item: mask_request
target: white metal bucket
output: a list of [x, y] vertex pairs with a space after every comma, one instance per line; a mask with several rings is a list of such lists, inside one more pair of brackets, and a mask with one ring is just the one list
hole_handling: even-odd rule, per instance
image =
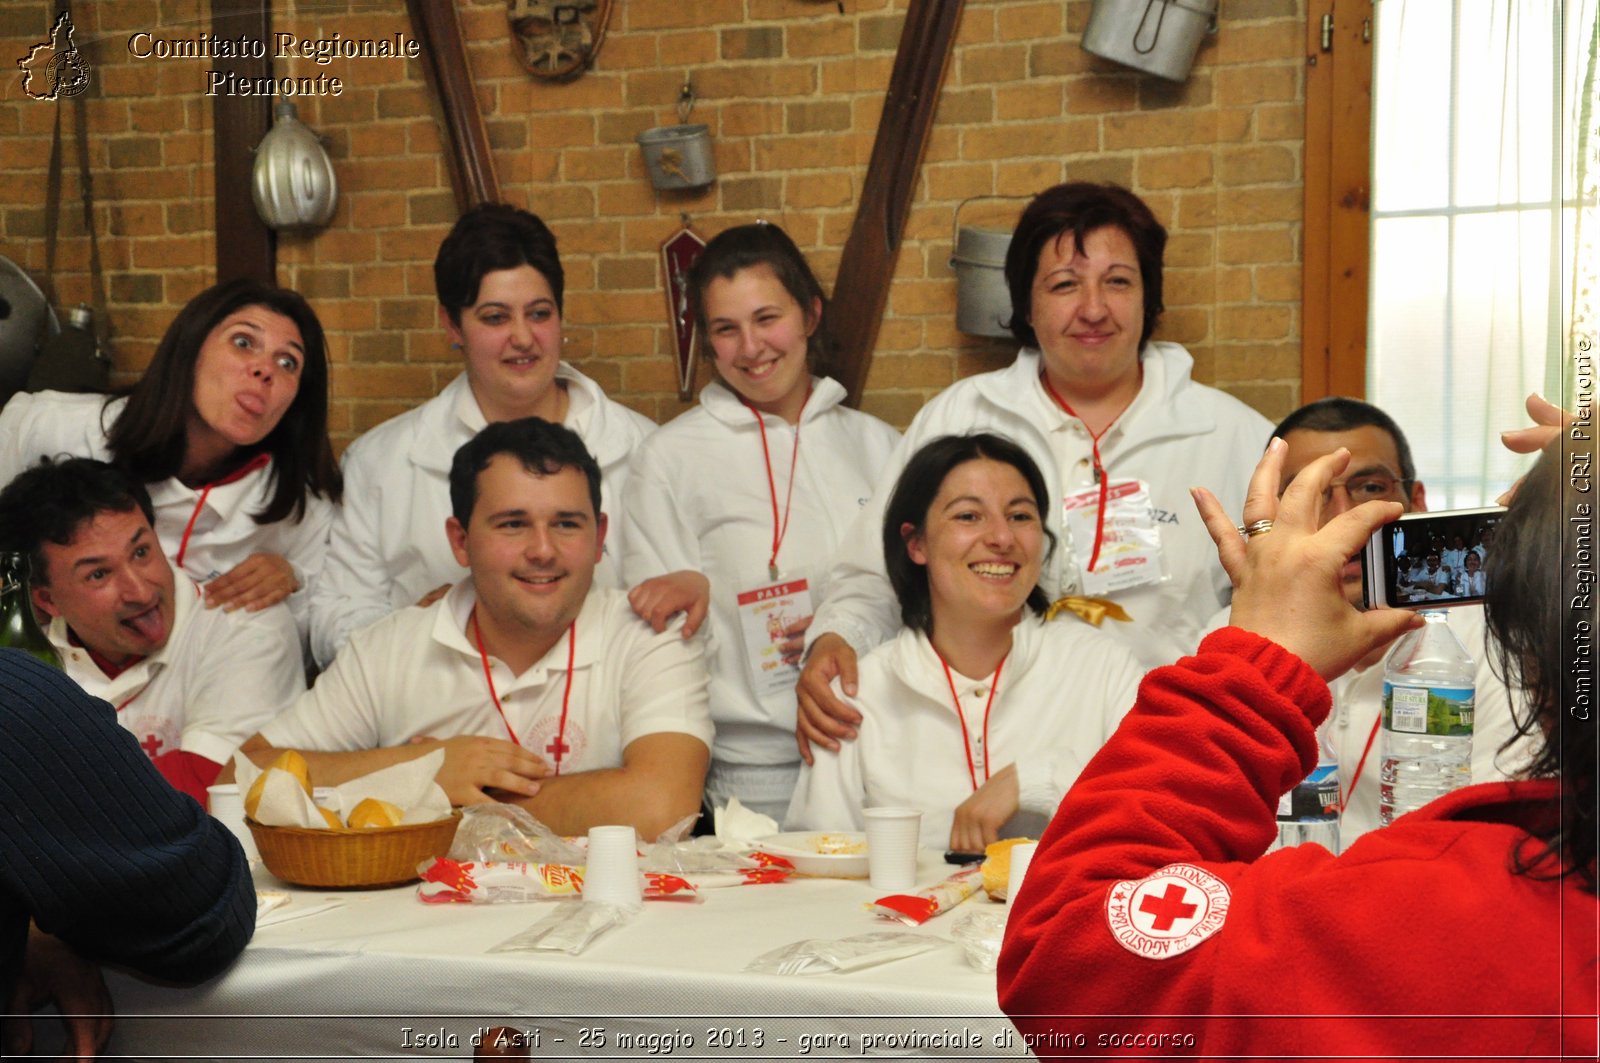
[[711, 138], [705, 124], [681, 124], [649, 129], [637, 134], [636, 141], [641, 147], [653, 186], [658, 190], [674, 190], [701, 187], [715, 181], [716, 175]]
[[1181, 82], [1187, 78], [1203, 37], [1214, 27], [1219, 0], [1095, 0], [1081, 44], [1090, 53], [1163, 78]]

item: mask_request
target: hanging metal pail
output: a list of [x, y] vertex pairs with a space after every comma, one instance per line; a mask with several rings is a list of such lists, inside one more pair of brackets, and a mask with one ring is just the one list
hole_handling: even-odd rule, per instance
[[676, 190], [702, 187], [713, 182], [716, 176], [711, 140], [707, 126], [703, 124], [681, 124], [649, 129], [637, 134], [636, 141], [642, 149], [653, 187], [658, 190]]
[[966, 334], [994, 337], [1011, 336], [1006, 324], [1011, 316], [1011, 302], [1003, 271], [1006, 253], [1011, 240], [1011, 232], [971, 226], [959, 228], [950, 262], [957, 276], [957, 327]]
[[1180, 82], [1186, 79], [1204, 36], [1214, 29], [1219, 0], [1096, 0], [1081, 42], [1084, 49], [1097, 56], [1167, 79]]

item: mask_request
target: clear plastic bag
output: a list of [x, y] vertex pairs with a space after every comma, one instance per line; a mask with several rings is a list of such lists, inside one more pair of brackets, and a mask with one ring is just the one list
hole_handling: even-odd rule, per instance
[[801, 975], [851, 971], [916, 955], [950, 944], [948, 939], [907, 931], [881, 931], [838, 939], [810, 939], [794, 942], [764, 954], [746, 966], [745, 971], [785, 975]]
[[488, 952], [553, 951], [576, 955], [582, 952], [594, 939], [613, 927], [627, 921], [631, 913], [615, 905], [593, 902], [560, 903], [544, 918], [527, 929], [492, 947]]
[[463, 810], [462, 819], [448, 855], [453, 860], [464, 862], [520, 862], [581, 867], [587, 862], [584, 848], [555, 833], [520, 806], [496, 802], [469, 806]]

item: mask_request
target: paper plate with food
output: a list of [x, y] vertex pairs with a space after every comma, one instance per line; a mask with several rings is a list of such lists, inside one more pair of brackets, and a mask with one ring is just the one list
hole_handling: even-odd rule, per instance
[[785, 858], [794, 866], [796, 873], [815, 877], [866, 878], [868, 873], [867, 844], [865, 833], [848, 831], [801, 831], [775, 834], [754, 840], [757, 850]]

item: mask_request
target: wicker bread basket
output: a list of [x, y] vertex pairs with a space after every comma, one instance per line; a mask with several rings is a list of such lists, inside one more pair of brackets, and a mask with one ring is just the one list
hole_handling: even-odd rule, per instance
[[327, 888], [372, 888], [404, 884], [418, 878], [417, 865], [428, 858], [447, 854], [460, 820], [459, 810], [448, 818], [429, 823], [377, 829], [337, 830], [268, 826], [246, 819], [266, 869], [283, 881], [298, 885]]

